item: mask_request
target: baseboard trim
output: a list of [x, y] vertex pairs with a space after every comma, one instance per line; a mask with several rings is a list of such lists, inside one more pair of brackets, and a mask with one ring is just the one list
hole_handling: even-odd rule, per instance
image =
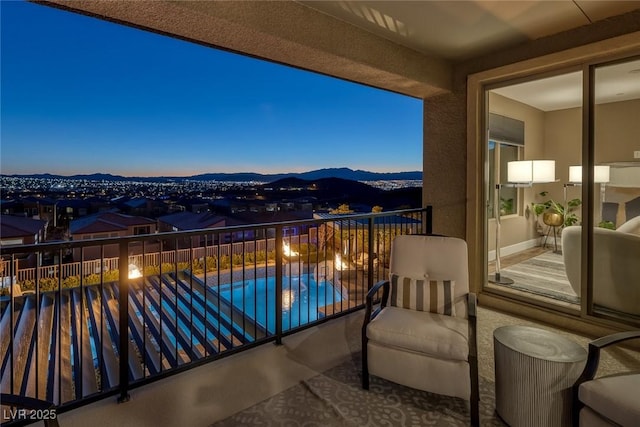
[[[500, 256], [502, 257], [517, 253], [532, 248], [539, 246], [541, 243], [540, 238], [535, 238], [512, 245], [503, 247], [501, 247], [500, 252]], [[488, 261], [495, 261], [495, 250], [488, 251]], [[558, 238], [558, 247], [561, 247], [561, 243]]]

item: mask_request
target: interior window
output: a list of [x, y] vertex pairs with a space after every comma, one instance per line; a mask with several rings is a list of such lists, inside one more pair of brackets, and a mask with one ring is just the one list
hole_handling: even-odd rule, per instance
[[517, 188], [501, 185], [506, 183], [507, 175], [507, 163], [521, 158], [524, 145], [524, 122], [498, 114], [489, 113], [489, 187], [488, 214], [489, 218], [495, 218], [495, 183], [501, 184], [499, 199], [500, 216], [512, 215], [518, 213], [518, 193]]

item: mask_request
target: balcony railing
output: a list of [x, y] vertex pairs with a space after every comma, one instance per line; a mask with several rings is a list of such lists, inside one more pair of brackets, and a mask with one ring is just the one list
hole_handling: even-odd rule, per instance
[[[366, 291], [378, 280], [387, 277], [391, 240], [397, 234], [431, 234], [431, 208], [384, 213], [342, 216], [323, 219], [220, 228], [119, 238], [2, 247], [0, 323], [1, 392], [53, 402], [62, 411], [115, 394], [127, 401], [129, 389], [266, 342], [280, 343], [284, 336], [363, 307]], [[106, 256], [115, 249], [118, 256]], [[47, 259], [56, 261], [44, 266]]]

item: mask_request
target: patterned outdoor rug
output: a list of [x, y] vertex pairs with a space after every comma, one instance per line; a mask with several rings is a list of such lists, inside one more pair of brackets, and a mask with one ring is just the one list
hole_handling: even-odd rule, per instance
[[[372, 376], [370, 382], [370, 391], [361, 389], [360, 354], [356, 354], [354, 358], [326, 371], [245, 410], [212, 425], [216, 427], [237, 426], [349, 426], [468, 426], [470, 421], [468, 402], [461, 399], [438, 395], [409, 388]], [[494, 383], [480, 377], [480, 420], [482, 426], [505, 426], [495, 413]]]
[[575, 304], [579, 304], [579, 299], [573, 290], [566, 276], [562, 254], [547, 252], [540, 255], [506, 268], [502, 269], [502, 275], [514, 280], [514, 284], [510, 285], [502, 285], [512, 288]]

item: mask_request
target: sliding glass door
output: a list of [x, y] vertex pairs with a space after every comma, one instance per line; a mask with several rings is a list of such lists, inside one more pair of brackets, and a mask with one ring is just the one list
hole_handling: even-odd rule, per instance
[[592, 193], [593, 205], [593, 254], [590, 269], [592, 280], [587, 282], [592, 288], [593, 297], [588, 311], [598, 316], [604, 316], [640, 323], [640, 118], [640, 58], [633, 58], [592, 67], [593, 85], [593, 150], [594, 168], [592, 177], [587, 177], [583, 171], [583, 179], [591, 179], [593, 183]]
[[[541, 302], [576, 312], [580, 310], [580, 299], [566, 275], [562, 250], [562, 232], [566, 223], [574, 221], [568, 216], [581, 217], [579, 201], [567, 202], [574, 198], [576, 189], [565, 187], [570, 164], [579, 164], [581, 157], [582, 75], [580, 70], [521, 82], [505, 82], [487, 91], [488, 129], [487, 153], [488, 157], [487, 215], [489, 275], [486, 289], [514, 298]], [[496, 130], [496, 115], [504, 117], [498, 124], [506, 123], [521, 132], [521, 139], [512, 136], [518, 132], [506, 132], [511, 137], [499, 144], [493, 136], [502, 133], [500, 128]], [[504, 144], [513, 149], [510, 156], [496, 156], [493, 152], [497, 147], [502, 154]], [[539, 166], [552, 167], [551, 175], [544, 178], [539, 175]], [[499, 218], [495, 218], [495, 206], [502, 206]], [[519, 171], [523, 166], [525, 176], [515, 176]], [[563, 88], [563, 97], [558, 96], [559, 88]], [[500, 205], [494, 203], [494, 197], [499, 197]]]
[[[594, 64], [548, 75], [498, 83], [486, 88], [485, 149], [486, 238], [488, 273], [484, 291], [580, 316], [594, 316], [640, 325], [640, 144], [640, 58], [630, 59], [603, 64]], [[554, 177], [542, 180], [534, 178], [536, 161], [553, 162]], [[522, 140], [512, 136], [496, 138], [505, 122], [509, 129], [521, 130]], [[531, 168], [528, 178], [513, 178], [510, 171], [525, 164]]]

